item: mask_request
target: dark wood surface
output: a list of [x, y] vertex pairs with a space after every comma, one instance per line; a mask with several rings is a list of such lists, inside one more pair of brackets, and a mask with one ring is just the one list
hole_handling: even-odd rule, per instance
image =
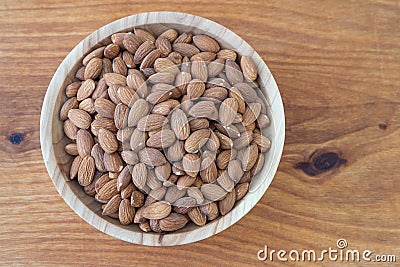
[[[292, 250], [336, 248], [336, 240], [344, 237], [348, 243], [348, 249], [371, 250], [376, 254], [395, 254], [400, 263], [400, 78], [400, 5], [398, 1], [194, 1], [72, 1], [36, 1], [2, 0], [0, 6], [0, 266], [60, 266], [64, 265], [111, 266], [270, 266], [280, 265], [278, 260], [262, 262], [257, 260], [257, 251], [264, 248]], [[51, 78], [60, 62], [78, 42], [94, 30], [116, 19], [135, 13], [162, 10], [181, 11], [209, 18], [231, 29], [251, 44], [268, 64], [278, 84], [284, 101], [286, 116], [286, 139], [283, 157], [274, 181], [258, 205], [238, 223], [218, 235], [197, 243], [177, 247], [161, 248], [144, 247], [126, 243], [105, 235], [83, 221], [64, 203], [51, 182], [42, 160], [39, 139], [39, 120], [42, 101]], [[341, 266], [345, 264], [326, 260], [314, 265]]]

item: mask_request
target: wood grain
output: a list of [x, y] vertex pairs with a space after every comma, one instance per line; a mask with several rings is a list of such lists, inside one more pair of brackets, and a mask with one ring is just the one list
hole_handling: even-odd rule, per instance
[[[330, 246], [335, 247], [337, 238], [346, 238], [351, 249], [369, 249], [377, 253], [396, 254], [399, 262], [400, 218], [399, 174], [400, 138], [399, 74], [400, 70], [400, 7], [397, 1], [293, 1], [227, 1], [221, 2], [158, 1], [133, 3], [120, 0], [106, 1], [7, 1], [0, 2], [0, 30], [2, 38], [0, 49], [0, 158], [0, 199], [2, 204], [0, 208], [0, 265], [56, 266], [69, 265], [107, 266], [111, 265], [168, 266], [186, 265], [199, 266], [278, 266], [278, 262], [258, 262], [256, 254], [266, 244], [273, 249], [325, 249]], [[277, 82], [283, 97], [286, 115], [286, 143], [282, 161], [275, 179], [259, 204], [246, 216], [232, 227], [212, 238], [192, 244], [171, 248], [154, 248], [132, 245], [108, 236], [96, 230], [78, 217], [60, 198], [47, 173], [42, 160], [39, 141], [39, 122], [40, 110], [47, 86], [58, 65], [74, 46], [87, 35], [108, 22], [131, 14], [157, 10], [173, 10], [191, 13], [209, 18], [233, 30], [253, 46], [267, 63]], [[336, 152], [346, 163], [329, 156], [326, 152]], [[343, 264], [325, 261], [324, 266], [337, 266]]]

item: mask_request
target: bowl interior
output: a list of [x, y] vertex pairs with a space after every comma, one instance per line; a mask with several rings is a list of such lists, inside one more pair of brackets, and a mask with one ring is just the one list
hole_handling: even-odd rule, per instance
[[[51, 118], [44, 118], [46, 111], [42, 111], [41, 125], [47, 120], [51, 125], [51, 139], [52, 147], [48, 153], [54, 153], [56, 163], [55, 170], [51, 171], [47, 166], [54, 183], [65, 200], [81, 217], [102, 231], [129, 242], [151, 245], [162, 245], [183, 244], [203, 239], [230, 226], [246, 214], [258, 201], [262, 196], [272, 180], [279, 162], [283, 147], [284, 129], [284, 121], [283, 106], [277, 86], [268, 68], [259, 56], [248, 44], [235, 34], [220, 25], [205, 19], [190, 15], [181, 13], [161, 12], [168, 14], [174, 14], [176, 21], [168, 23], [167, 14], [164, 20], [158, 18], [157, 22], [152, 22], [149, 18], [155, 13], [147, 13], [147, 21], [139, 22], [141, 14], [125, 18], [105, 26], [83, 40], [67, 57], [60, 66], [59, 70], [64, 64], [64, 75], [58, 76], [58, 84], [52, 81], [48, 90], [53, 90], [55, 99], [54, 104], [50, 109], [54, 111], [48, 114]], [[234, 50], [240, 55], [246, 55], [251, 57], [258, 67], [259, 73], [258, 81], [267, 101], [268, 115], [271, 120], [271, 126], [263, 133], [270, 138], [272, 144], [271, 148], [265, 155], [265, 163], [261, 172], [252, 179], [249, 192], [242, 200], [238, 202], [230, 213], [200, 228], [192, 223], [180, 230], [160, 238], [160, 234], [150, 233], [144, 233], [134, 224], [126, 226], [120, 225], [118, 220], [101, 215], [101, 204], [95, 201], [93, 197], [87, 196], [76, 180], [70, 181], [68, 173], [72, 160], [71, 156], [65, 153], [64, 148], [70, 141], [64, 134], [62, 123], [59, 119], [59, 111], [65, 99], [65, 86], [75, 80], [74, 75], [84, 55], [97, 46], [111, 43], [110, 37], [112, 33], [130, 31], [135, 27], [145, 29], [157, 35], [170, 28], [174, 28], [180, 32], [191, 32], [195, 34], [204, 33], [213, 37], [220, 42], [222, 48], [228, 48]], [[50, 136], [41, 136], [41, 142], [47, 142]], [[53, 179], [56, 173], [60, 173], [61, 180]], [[66, 197], [65, 191], [72, 192], [71, 196]], [[202, 24], [194, 23], [197, 18]], [[43, 152], [46, 161], [47, 150]], [[161, 239], [168, 239], [164, 243]]]

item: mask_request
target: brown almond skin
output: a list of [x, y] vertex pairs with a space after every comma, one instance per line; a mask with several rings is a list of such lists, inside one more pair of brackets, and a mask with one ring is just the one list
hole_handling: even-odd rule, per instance
[[143, 213], [142, 211], [142, 216], [148, 219], [162, 219], [166, 217], [170, 214], [172, 207], [171, 209], [171, 205], [166, 202], [160, 201], [159, 202], [155, 202], [144, 208]]
[[64, 121], [68, 119], [68, 114], [69, 110], [78, 108], [78, 102], [76, 97], [71, 97], [65, 102], [61, 108], [60, 113], [60, 120]]
[[114, 134], [110, 131], [106, 129], [102, 128], [99, 131], [98, 136], [98, 140], [101, 147], [106, 153], [111, 154], [117, 151], [118, 147], [118, 143], [116, 138]]
[[68, 113], [68, 117], [73, 124], [77, 127], [83, 129], [87, 129], [89, 128], [92, 121], [90, 114], [85, 111], [78, 109], [70, 109]]
[[79, 166], [78, 173], [78, 181], [81, 186], [85, 186], [89, 185], [92, 181], [94, 176], [95, 170], [95, 163], [93, 158], [89, 155], [86, 155], [82, 160]]
[[159, 221], [159, 225], [162, 231], [175, 231], [182, 228], [187, 224], [188, 220], [185, 216], [177, 213], [171, 213], [168, 217], [164, 218]]
[[135, 215], [135, 209], [132, 205], [131, 207], [130, 200], [128, 199], [124, 199], [120, 202], [119, 209], [119, 219], [121, 224], [123, 225], [127, 225], [132, 223], [134, 219]]
[[81, 130], [78, 130], [76, 139], [77, 145], [77, 149], [79, 154], [82, 158], [88, 155], [90, 155], [92, 148], [94, 145], [94, 141], [92, 136], [89, 131], [83, 129], [79, 129]]

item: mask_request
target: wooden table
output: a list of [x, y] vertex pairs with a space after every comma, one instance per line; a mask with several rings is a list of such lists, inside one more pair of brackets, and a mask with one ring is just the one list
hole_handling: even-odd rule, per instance
[[[110, 266], [268, 266], [279, 265], [279, 260], [260, 262], [256, 253], [267, 245], [270, 249], [299, 250], [336, 248], [336, 241], [341, 237], [348, 241], [348, 249], [371, 250], [376, 254], [394, 254], [400, 263], [400, 104], [400, 6], [398, 1], [206, 1], [140, 1], [52, 1], [48, 0], [28, 1], [2, 0], [0, 4], [0, 201], [0, 266], [59, 266], [63, 265]], [[57, 67], [72, 48], [84, 37], [106, 23], [131, 14], [159, 10], [173, 10], [191, 13], [209, 18], [235, 31], [252, 45], [268, 64], [279, 86], [284, 100], [287, 128], [287, 137], [282, 161], [273, 183], [259, 204], [244, 218], [232, 227], [216, 236], [194, 244], [165, 248], [143, 247], [122, 242], [99, 232], [79, 218], [63, 201], [52, 184], [42, 161], [39, 139], [39, 115], [46, 88]], [[326, 259], [314, 265], [342, 266], [346, 263], [330, 261]], [[383, 264], [370, 263], [375, 266], [392, 266]]]

